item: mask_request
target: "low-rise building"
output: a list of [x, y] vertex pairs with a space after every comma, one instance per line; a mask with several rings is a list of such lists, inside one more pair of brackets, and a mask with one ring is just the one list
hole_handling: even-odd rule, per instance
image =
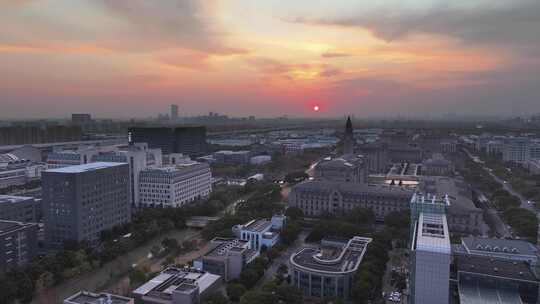
[[199, 304], [208, 295], [217, 291], [223, 281], [220, 276], [203, 271], [187, 268], [182, 269], [174, 267], [168, 267], [158, 275], [136, 289], [132, 292], [136, 299], [145, 304]]
[[135, 303], [133, 298], [126, 297], [108, 293], [94, 293], [86, 291], [81, 291], [67, 298], [63, 302], [63, 304], [133, 304]]
[[0, 195], [0, 220], [6, 220], [24, 222], [37, 222], [41, 215], [41, 202], [37, 200], [32, 197], [14, 196], [6, 195]]
[[454, 166], [452, 162], [446, 159], [443, 155], [438, 153], [434, 153], [432, 158], [423, 161], [422, 166], [422, 174], [430, 176], [450, 176], [454, 174]]
[[447, 214], [447, 219], [450, 231], [454, 232], [477, 235], [483, 235], [487, 226], [483, 218], [483, 210], [475, 205], [472, 199], [472, 191], [467, 183], [460, 177], [453, 178], [451, 177], [429, 177], [425, 176], [421, 178], [421, 182], [418, 188], [419, 193], [426, 195], [430, 195], [438, 197], [447, 197], [450, 203]]
[[529, 242], [521, 240], [491, 238], [468, 236], [470, 237], [462, 237], [460, 246], [454, 246], [453, 250], [455, 254], [470, 255], [508, 259], [514, 261], [522, 261], [530, 263], [532, 265], [538, 265], [539, 257], [540, 252], [536, 246]]
[[367, 183], [367, 171], [364, 163], [363, 158], [350, 154], [335, 158], [328, 157], [320, 161], [314, 168], [314, 177], [318, 180], [322, 180], [338, 182]]
[[356, 236], [349, 240], [333, 239], [322, 239], [320, 247], [315, 248], [311, 247], [306, 247], [301, 249], [290, 257], [289, 261], [291, 277], [292, 277], [291, 284], [302, 291], [305, 297], [321, 298], [338, 298], [346, 300], [350, 298], [353, 278], [366, 252], [368, 245], [373, 239]]
[[476, 255], [461, 255], [457, 254], [454, 259], [459, 297], [459, 303], [464, 304], [487, 303], [538, 303], [539, 295], [540, 282], [537, 275], [529, 263], [522, 261], [514, 261], [507, 259], [496, 258]]
[[0, 189], [7, 188], [13, 186], [21, 186], [26, 184], [34, 180], [37, 180], [41, 178], [41, 172], [46, 169], [46, 165], [42, 163], [36, 163], [31, 161], [18, 159], [10, 162], [0, 162]]
[[279, 232], [285, 223], [285, 216], [279, 215], [274, 215], [271, 220], [265, 219], [252, 220], [242, 225], [237, 225], [233, 227], [233, 233], [240, 239], [249, 242], [249, 248], [258, 251], [264, 246], [267, 248], [273, 247], [279, 240]]
[[249, 242], [247, 241], [237, 239], [215, 238], [211, 242], [211, 249], [205, 254], [194, 261], [194, 267], [201, 270], [220, 276], [225, 282], [239, 277], [243, 269], [257, 257], [259, 256], [259, 252], [249, 248]]
[[254, 156], [250, 158], [250, 164], [255, 165], [259, 165], [267, 163], [271, 161], [272, 159], [273, 158], [269, 155], [257, 155], [259, 156]]
[[289, 206], [300, 208], [306, 216], [316, 217], [327, 213], [337, 215], [345, 215], [352, 210], [359, 207], [372, 209], [378, 220], [383, 220], [388, 213], [396, 211], [403, 212], [409, 209], [410, 200], [414, 192], [410, 189], [405, 187], [375, 184], [363, 184], [348, 182], [342, 182], [320, 181], [314, 180], [301, 183], [294, 186], [289, 195]]
[[210, 168], [207, 163], [196, 163], [182, 164], [160, 168], [148, 168], [140, 172], [139, 180], [140, 202], [140, 207], [181, 207], [198, 199], [208, 197], [212, 190], [212, 176]]
[[38, 248], [38, 241], [37, 237], [38, 231], [38, 225], [34, 223], [26, 223], [11, 221], [0, 220], [0, 270], [4, 271], [11, 268], [23, 266], [36, 257]]
[[213, 156], [216, 162], [219, 163], [227, 164], [232, 165], [246, 165], [250, 163], [250, 159], [251, 153], [250, 151], [237, 151], [221, 150], [223, 151], [218, 151], [213, 153]]

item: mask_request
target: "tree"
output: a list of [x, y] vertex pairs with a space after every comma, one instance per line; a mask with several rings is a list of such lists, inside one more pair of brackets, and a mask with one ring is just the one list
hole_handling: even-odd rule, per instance
[[[256, 270], [250, 268], [246, 268], [245, 270], [241, 272], [239, 280], [241, 284], [245, 286], [248, 290], [255, 286], [256, 282], [257, 283], [261, 276]], [[264, 269], [263, 272], [264, 274]]]
[[245, 286], [239, 283], [228, 283], [226, 287], [226, 291], [229, 298], [231, 300], [235, 302], [239, 301], [242, 296], [247, 290]]
[[273, 294], [271, 292], [257, 291], [247, 291], [242, 297], [240, 301], [240, 304], [272, 304], [277, 303], [277, 297]]
[[221, 293], [219, 291], [208, 296], [203, 302], [203, 304], [228, 304], [231, 302]]
[[161, 243], [164, 248], [169, 251], [173, 251], [177, 249], [179, 245], [177, 240], [173, 238], [165, 238]]
[[143, 271], [139, 269], [135, 269], [129, 274], [130, 284], [132, 286], [134, 286], [138, 284], [143, 283], [147, 281], [147, 277], [144, 271]]
[[348, 221], [355, 224], [364, 225], [372, 225], [374, 222], [375, 216], [374, 212], [371, 209], [358, 207], [352, 210], [347, 214], [346, 219]]
[[276, 272], [276, 279], [280, 282], [282, 282], [285, 278], [288, 273], [288, 269], [287, 265], [282, 263], [283, 264], [280, 264]]
[[290, 285], [284, 284], [280, 284], [275, 292], [277, 298], [285, 303], [290, 304], [302, 304], [303, 302], [303, 296], [301, 291], [295, 287]]
[[162, 249], [161, 247], [157, 245], [153, 245], [150, 250], [150, 252], [154, 258], [158, 256], [161, 253]]
[[291, 220], [295, 221], [302, 218], [304, 215], [302, 209], [301, 209], [297, 207], [290, 207], [285, 210], [285, 215]]
[[301, 228], [299, 224], [299, 223], [293, 221], [289, 221], [282, 230], [280, 234], [281, 241], [286, 245], [290, 245], [294, 243], [298, 237], [299, 233], [301, 232]]

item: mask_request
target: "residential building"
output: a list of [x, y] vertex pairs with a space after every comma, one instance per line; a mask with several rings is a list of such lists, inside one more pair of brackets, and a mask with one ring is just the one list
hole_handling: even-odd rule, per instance
[[37, 237], [38, 229], [38, 225], [34, 223], [25, 223], [13, 221], [0, 220], [0, 271], [5, 271], [11, 268], [23, 266], [35, 258], [37, 254], [38, 241]]
[[445, 213], [449, 203], [448, 199], [431, 196], [421, 196], [411, 201], [411, 248], [410, 299], [410, 303], [419, 304], [430, 304], [435, 303], [442, 304], [449, 303], [450, 296], [449, 287], [451, 252], [450, 237]]
[[327, 213], [337, 215], [345, 215], [352, 210], [359, 207], [372, 209], [378, 220], [383, 220], [388, 213], [396, 211], [403, 212], [409, 209], [410, 200], [413, 194], [412, 190], [405, 187], [374, 184], [362, 184], [350, 182], [344, 182], [322, 181], [313, 180], [297, 184], [292, 188], [288, 198], [289, 202], [289, 206], [300, 208], [306, 216], [311, 217], [320, 216]]
[[162, 127], [134, 127], [129, 129], [129, 134], [130, 142], [147, 142], [150, 148], [160, 148], [163, 154], [180, 153], [191, 156], [199, 156], [204, 154], [207, 148], [206, 137], [206, 128], [202, 126], [183, 126], [181, 127], [172, 128]]
[[136, 304], [133, 298], [126, 297], [108, 293], [94, 293], [86, 291], [81, 291], [67, 298], [63, 302], [63, 304]]
[[279, 240], [279, 232], [285, 223], [285, 216], [281, 215], [274, 215], [271, 220], [265, 219], [252, 220], [242, 225], [237, 225], [232, 228], [233, 232], [237, 238], [249, 242], [248, 248], [259, 251], [264, 246], [267, 248], [273, 247]]
[[243, 269], [257, 257], [259, 256], [259, 252], [253, 249], [249, 249], [249, 242], [247, 241], [237, 239], [215, 238], [210, 242], [212, 248], [206, 253], [193, 262], [193, 266], [198, 269], [220, 276], [226, 282], [239, 277]]
[[218, 275], [194, 269], [184, 268], [168, 267], [155, 277], [150, 280], [133, 291], [133, 294], [139, 303], [148, 304], [199, 304], [207, 296], [217, 291], [222, 283], [222, 278]]
[[42, 186], [43, 190], [45, 235], [46, 244], [51, 248], [61, 248], [65, 241], [86, 241], [93, 243], [99, 241], [101, 232], [131, 221], [131, 207], [129, 195], [129, 165], [124, 163], [97, 162], [87, 164], [47, 170], [43, 172]]
[[213, 153], [213, 157], [216, 162], [225, 164], [234, 165], [246, 165], [250, 163], [251, 153], [250, 151], [233, 151], [224, 150], [218, 151]]
[[290, 271], [292, 279], [291, 284], [301, 290], [304, 296], [310, 298], [335, 298], [348, 300], [350, 298], [353, 281], [354, 276], [366, 252], [368, 245], [373, 239], [356, 236], [349, 240], [335, 239], [322, 239], [320, 247], [304, 247], [290, 257], [289, 262]]
[[198, 199], [208, 197], [212, 190], [212, 176], [210, 168], [208, 164], [195, 162], [188, 164], [180, 164], [159, 168], [148, 168], [140, 172], [139, 181], [139, 194], [141, 207], [181, 207]]
[[15, 196], [5, 195], [0, 195], [0, 220], [5, 220], [23, 222], [31, 222], [36, 223], [40, 219], [41, 213], [41, 201], [37, 200], [32, 197]]

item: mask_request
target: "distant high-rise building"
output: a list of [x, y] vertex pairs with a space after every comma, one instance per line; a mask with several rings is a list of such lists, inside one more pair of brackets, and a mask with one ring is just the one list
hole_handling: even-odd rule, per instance
[[350, 117], [348, 117], [347, 120], [345, 129], [344, 142], [344, 147], [343, 154], [346, 155], [353, 154], [354, 152], [354, 139], [352, 123]]
[[80, 126], [57, 126], [37, 127], [15, 126], [10, 127], [4, 127], [0, 128], [0, 145], [14, 145], [31, 144], [44, 143], [61, 142], [80, 141], [82, 138], [82, 130]]
[[206, 152], [206, 128], [203, 126], [184, 126], [173, 128], [161, 127], [134, 127], [129, 129], [131, 143], [144, 142], [148, 143], [149, 148], [160, 148], [163, 154], [180, 153], [192, 156], [200, 156]]
[[178, 106], [174, 104], [173, 103], [170, 107], [170, 120], [174, 122], [178, 120], [179, 116], [178, 110]]
[[42, 175], [44, 209], [45, 238], [47, 246], [51, 248], [61, 248], [65, 241], [88, 241], [92, 243], [99, 241], [101, 232], [131, 221], [131, 208], [129, 196], [129, 165], [124, 163], [96, 162], [87, 164], [47, 170]]
[[72, 123], [78, 125], [82, 125], [87, 124], [92, 122], [92, 119], [90, 114], [72, 114]]

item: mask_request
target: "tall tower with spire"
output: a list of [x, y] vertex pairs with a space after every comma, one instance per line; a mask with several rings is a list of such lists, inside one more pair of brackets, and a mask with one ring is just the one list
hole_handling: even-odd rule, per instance
[[344, 155], [349, 155], [354, 153], [354, 142], [353, 129], [351, 120], [349, 115], [347, 119], [347, 120], [345, 128], [344, 143]]

